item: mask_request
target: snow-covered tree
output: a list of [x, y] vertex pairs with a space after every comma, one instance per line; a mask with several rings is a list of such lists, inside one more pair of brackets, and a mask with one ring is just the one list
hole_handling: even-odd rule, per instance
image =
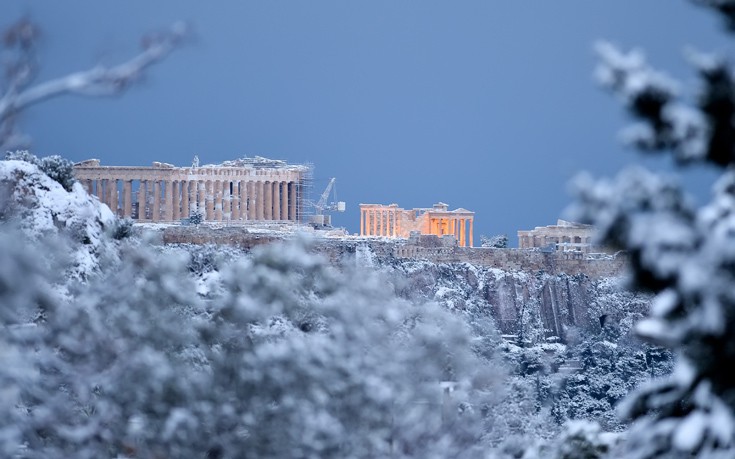
[[[107, 256], [116, 257], [115, 250], [108, 250], [110, 245], [105, 235], [115, 227], [115, 218], [110, 209], [88, 194], [79, 182], [72, 182], [70, 190], [66, 190], [61, 183], [70, 177], [66, 173], [56, 174], [55, 180], [41, 170], [45, 162], [26, 152], [18, 154], [9, 156], [23, 158], [23, 160], [12, 159], [0, 160], [0, 223], [10, 223], [19, 228], [27, 239], [38, 242], [46, 238], [58, 236], [59, 249], [63, 249], [70, 262], [58, 267], [65, 269], [64, 274], [73, 278], [86, 278], [100, 267], [100, 262]], [[49, 256], [62, 250], [48, 253]], [[54, 160], [49, 163], [56, 164], [58, 160]]]
[[[0, 449], [4, 456], [29, 458], [94, 457], [314, 457], [485, 457], [485, 432], [506, 413], [505, 366], [491, 355], [478, 355], [472, 333], [462, 319], [433, 304], [414, 303], [396, 298], [379, 275], [338, 270], [308, 251], [308, 242], [296, 241], [287, 246], [274, 245], [218, 267], [218, 286], [206, 297], [199, 296], [184, 253], [167, 250], [163, 256], [138, 241], [123, 240], [119, 263], [78, 284], [72, 283], [62, 296], [54, 293], [52, 275], [60, 258], [44, 258], [46, 242], [33, 242], [0, 226], [0, 327], [0, 353], [7, 365], [0, 366], [3, 400], [0, 406]], [[60, 247], [65, 241], [51, 239], [48, 247]]]
[[[650, 317], [638, 324], [637, 331], [642, 338], [676, 351], [677, 361], [672, 375], [643, 387], [625, 403], [623, 414], [637, 420], [630, 434], [627, 457], [687, 457], [722, 458], [735, 456], [735, 378], [731, 369], [735, 364], [735, 118], [735, 87], [732, 67], [726, 58], [693, 52], [689, 56], [702, 79], [697, 99], [688, 104], [679, 94], [679, 84], [664, 74], [651, 68], [640, 51], [624, 52], [607, 43], [597, 46], [602, 58], [598, 74], [603, 85], [619, 95], [638, 123], [626, 130], [626, 137], [637, 147], [650, 152], [671, 151], [680, 165], [703, 161], [722, 169], [722, 176], [715, 186], [712, 201], [703, 207], [696, 208], [673, 180], [639, 169], [625, 171], [612, 181], [594, 181], [583, 177], [578, 183], [576, 215], [598, 226], [603, 243], [627, 250], [630, 258], [632, 286], [655, 294]], [[703, 0], [696, 2], [723, 13], [732, 32], [735, 16], [735, 0]]]
[[189, 223], [196, 226], [200, 225], [204, 220], [204, 216], [202, 212], [198, 210], [193, 210], [190, 215], [189, 218]]
[[504, 234], [488, 237], [483, 235], [481, 237], [480, 235], [481, 247], [494, 248], [508, 248], [508, 236]]
[[18, 129], [17, 123], [19, 115], [30, 106], [51, 98], [67, 94], [73, 94], [94, 97], [117, 95], [124, 91], [138, 80], [149, 67], [165, 58], [182, 43], [189, 31], [184, 23], [176, 23], [165, 31], [147, 36], [142, 42], [144, 49], [128, 61], [112, 67], [99, 65], [91, 69], [77, 72], [41, 83], [33, 84], [38, 76], [39, 64], [37, 53], [38, 43], [40, 36], [40, 28], [28, 18], [22, 18], [4, 29], [1, 46], [4, 56], [4, 79], [0, 79], [0, 151], [22, 147], [27, 148], [31, 140]]
[[73, 184], [76, 182], [73, 171], [73, 164], [70, 160], [63, 158], [59, 155], [55, 155], [39, 158], [26, 150], [19, 150], [6, 153], [5, 160], [18, 160], [27, 162], [35, 165], [48, 176], [60, 184], [67, 191], [72, 191]]

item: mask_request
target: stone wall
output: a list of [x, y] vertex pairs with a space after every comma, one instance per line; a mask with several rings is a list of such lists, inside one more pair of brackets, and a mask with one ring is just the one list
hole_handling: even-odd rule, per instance
[[[624, 254], [588, 254], [577, 252], [544, 252], [536, 250], [458, 247], [454, 238], [448, 237], [422, 236], [420, 240], [411, 242], [374, 238], [315, 238], [313, 249], [335, 262], [346, 260], [356, 255], [360, 247], [368, 248], [371, 254], [381, 261], [406, 259], [424, 260], [435, 263], [465, 263], [508, 271], [529, 272], [543, 272], [551, 274], [586, 275], [593, 278], [616, 277], [622, 275], [627, 258]], [[163, 241], [167, 244], [183, 243], [231, 245], [246, 249], [262, 244], [293, 237], [293, 229], [273, 227], [271, 232], [252, 232], [242, 227], [187, 227], [174, 226], [163, 229]]]

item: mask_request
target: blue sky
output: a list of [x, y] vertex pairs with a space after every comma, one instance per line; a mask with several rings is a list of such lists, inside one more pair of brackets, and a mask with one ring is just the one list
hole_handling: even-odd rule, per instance
[[[204, 163], [214, 163], [248, 154], [315, 164], [315, 192], [321, 192], [330, 177], [337, 177], [337, 197], [347, 202], [348, 212], [334, 217], [335, 224], [354, 232], [359, 230], [358, 203], [396, 203], [406, 208], [427, 207], [438, 201], [476, 211], [475, 235], [506, 233], [515, 247], [517, 230], [554, 223], [569, 202], [567, 183], [580, 169], [608, 177], [628, 163], [642, 162], [637, 154], [620, 146], [617, 135], [627, 119], [617, 100], [597, 88], [592, 77], [595, 64], [593, 42], [605, 38], [625, 47], [643, 47], [653, 64], [690, 84], [696, 79], [681, 53], [685, 45], [733, 54], [716, 16], [685, 1], [530, 1], [342, 0], [217, 1], [173, 0], [145, 1], [67, 0], [63, 1], [1, 0], [0, 26], [28, 13], [43, 29], [41, 80], [102, 63], [115, 64], [138, 51], [141, 35], [181, 19], [192, 23], [197, 39], [151, 70], [144, 82], [124, 95], [112, 99], [58, 98], [26, 110], [20, 123], [34, 139], [34, 150], [38, 155], [60, 154], [75, 161], [95, 157], [110, 165], [146, 165], [155, 160], [187, 166], [196, 153]], [[690, 182], [702, 194], [713, 175], [700, 171]], [[667, 167], [667, 162], [646, 160], [644, 164]]]

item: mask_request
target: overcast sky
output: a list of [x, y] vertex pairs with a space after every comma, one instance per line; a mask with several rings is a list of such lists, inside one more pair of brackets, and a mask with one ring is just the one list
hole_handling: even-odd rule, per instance
[[[196, 153], [204, 164], [253, 155], [315, 164], [315, 195], [321, 192], [330, 177], [337, 177], [337, 197], [347, 202], [347, 213], [333, 217], [336, 225], [359, 231], [358, 203], [396, 203], [405, 208], [428, 207], [439, 201], [476, 211], [475, 236], [507, 233], [513, 246], [517, 245], [516, 231], [554, 223], [569, 202], [567, 183], [580, 169], [608, 177], [639, 156], [619, 145], [617, 136], [626, 119], [618, 101], [596, 87], [593, 78], [595, 59], [592, 47], [596, 40], [606, 38], [624, 47], [641, 46], [656, 66], [689, 83], [696, 79], [681, 54], [685, 45], [734, 54], [716, 16], [683, 0], [548, 1], [440, 0], [301, 1], [103, 0], [0, 0], [0, 26], [27, 14], [43, 28], [41, 80], [102, 63], [114, 64], [138, 52], [142, 35], [180, 19], [192, 23], [197, 39], [151, 70], [144, 82], [123, 96], [110, 99], [59, 98], [28, 109], [21, 119], [22, 127], [33, 137], [35, 154], [60, 154], [75, 161], [95, 157], [110, 165], [148, 165], [155, 160], [186, 166]], [[701, 172], [693, 183], [699, 187], [712, 176]]]

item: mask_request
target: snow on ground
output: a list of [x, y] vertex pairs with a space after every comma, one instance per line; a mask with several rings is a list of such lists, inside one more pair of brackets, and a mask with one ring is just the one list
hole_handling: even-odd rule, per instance
[[77, 243], [69, 255], [74, 260], [75, 270], [72, 274], [76, 277], [83, 277], [92, 272], [98, 265], [97, 255], [104, 243], [103, 233], [114, 225], [115, 217], [109, 208], [87, 193], [80, 183], [75, 183], [71, 191], [67, 191], [57, 182], [46, 175], [36, 166], [25, 161], [5, 160], [0, 162], [0, 202], [0, 214], [15, 224], [28, 237], [35, 241], [54, 234], [64, 234]]

